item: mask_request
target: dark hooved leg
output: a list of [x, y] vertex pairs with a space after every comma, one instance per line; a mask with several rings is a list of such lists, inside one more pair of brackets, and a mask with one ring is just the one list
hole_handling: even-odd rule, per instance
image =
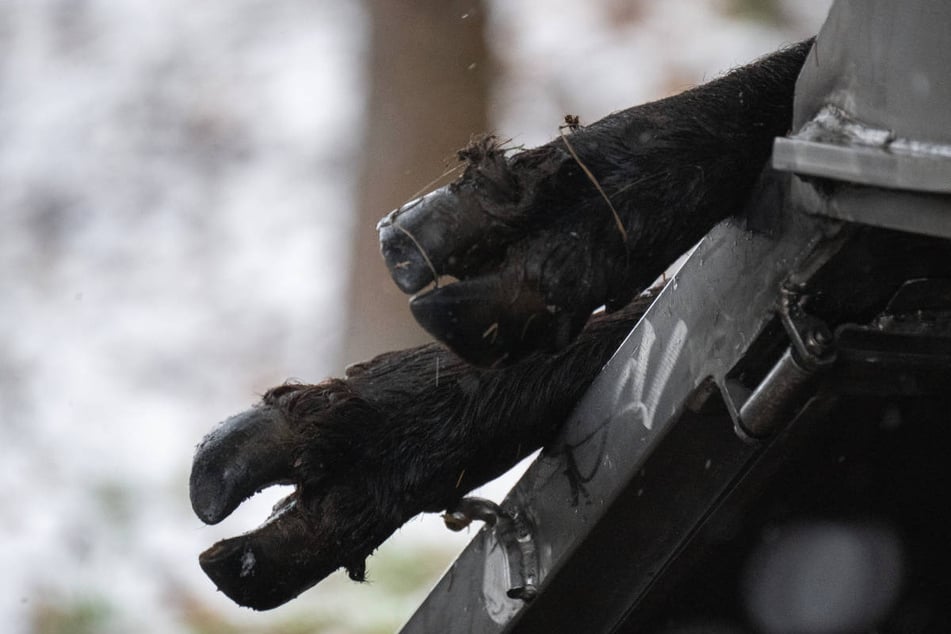
[[487, 366], [513, 362], [532, 351], [560, 349], [578, 333], [594, 308], [621, 306], [651, 282], [716, 223], [740, 209], [770, 153], [774, 138], [786, 134], [791, 123], [794, 84], [811, 44], [810, 39], [684, 93], [610, 115], [592, 125], [569, 132], [543, 146], [510, 155], [490, 138], [477, 141], [459, 155], [468, 164], [460, 179], [392, 212], [379, 225], [382, 252], [396, 285], [411, 294], [446, 276], [460, 280], [417, 295], [410, 304], [419, 324], [469, 362]]
[[[200, 556], [201, 566], [223, 592], [242, 605], [264, 610], [283, 604], [342, 566], [355, 580], [365, 577], [365, 558], [396, 529], [416, 513], [454, 508], [468, 491], [500, 474], [549, 439], [647, 306], [646, 297], [627, 302], [720, 219], [740, 207], [768, 155], [773, 139], [789, 126], [794, 81], [810, 44], [805, 42], [684, 94], [619, 113], [539, 148], [510, 156], [488, 140], [464, 151], [467, 168], [461, 180], [395, 212], [381, 223], [382, 249], [396, 281], [406, 292], [416, 292], [443, 274], [460, 280], [416, 297], [411, 306], [420, 322], [464, 359], [436, 344], [387, 354], [349, 369], [346, 377], [312, 385], [286, 385], [270, 390], [257, 407], [223, 422], [196, 450], [190, 484], [193, 509], [205, 522], [218, 523], [254, 492], [277, 482], [297, 485], [260, 529], [216, 544]], [[616, 312], [589, 319], [590, 311], [603, 303]], [[462, 359], [499, 369], [477, 369]]]
[[420, 512], [457, 508], [465, 493], [497, 476], [542, 445], [556, 429], [652, 300], [644, 295], [616, 314], [596, 316], [577, 339], [556, 355], [532, 354], [519, 364], [499, 370], [473, 368], [437, 343], [384, 355], [349, 369], [346, 377], [312, 385], [289, 384], [270, 390], [256, 407], [222, 422], [197, 448], [190, 480], [192, 508], [206, 523], [217, 523], [229, 515], [243, 500], [271, 484], [294, 483], [296, 489], [258, 530], [217, 543], [200, 556], [201, 567], [224, 593], [240, 604], [262, 610], [283, 604], [339, 568], [346, 568], [353, 579], [364, 579], [366, 557], [403, 523]]

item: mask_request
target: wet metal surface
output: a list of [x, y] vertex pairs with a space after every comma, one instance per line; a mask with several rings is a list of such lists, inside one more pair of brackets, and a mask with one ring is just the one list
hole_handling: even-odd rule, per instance
[[[638, 595], [647, 590], [654, 573], [659, 572], [757, 448], [734, 435], [729, 415], [720, 416], [715, 423], [689, 413], [681, 421], [685, 402], [711, 376], [718, 385], [772, 317], [783, 281], [822, 241], [828, 222], [776, 208], [762, 210], [773, 232], [752, 232], [739, 220], [718, 225], [701, 243], [602, 372], [576, 410], [556, 444], [545, 451], [502, 504], [529, 516], [534, 529], [540, 595], [530, 604], [506, 597], [508, 561], [493, 529], [483, 528], [407, 624], [403, 632], [454, 631], [491, 632], [565, 626], [579, 601], [585, 604], [585, 626], [595, 631], [619, 621]], [[674, 494], [680, 498], [675, 506], [656, 503]], [[609, 562], [611, 574], [596, 574], [600, 564]], [[564, 599], [566, 591], [575, 597], [569, 605]], [[569, 579], [585, 579], [580, 586]]]

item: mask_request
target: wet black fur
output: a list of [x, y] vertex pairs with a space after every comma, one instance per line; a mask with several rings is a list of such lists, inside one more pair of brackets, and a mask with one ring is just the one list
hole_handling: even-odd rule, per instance
[[501, 474], [547, 441], [652, 300], [653, 294], [647, 294], [615, 314], [596, 316], [577, 340], [555, 355], [537, 353], [516, 366], [492, 371], [471, 366], [437, 343], [385, 354], [349, 368], [345, 379], [331, 379], [316, 385], [289, 384], [271, 389], [263, 397], [263, 407], [277, 408], [298, 431], [297, 440], [286, 447], [297, 463], [297, 483], [304, 506], [318, 513], [328, 512], [321, 497], [327, 489], [345, 488], [348, 509], [334, 509], [345, 519], [342, 549], [358, 564], [393, 531], [420, 511], [438, 512], [454, 506], [465, 493]]
[[[467, 293], [473, 280], [502, 279], [501, 285], [478, 287], [505, 291], [500, 310], [527, 311], [512, 318], [517, 335], [499, 333], [520, 362], [502, 369], [479, 369], [438, 344], [387, 353], [349, 369], [345, 377], [313, 385], [288, 384], [271, 389], [251, 414], [275, 412], [294, 432], [262, 448], [292, 465], [297, 491], [288, 502], [285, 521], [278, 515], [264, 536], [247, 535], [205, 553], [202, 565], [224, 592], [244, 605], [266, 609], [291, 599], [335, 568], [346, 567], [354, 579], [364, 578], [364, 559], [397, 528], [417, 513], [451, 508], [466, 492], [498, 475], [548, 441], [649, 303], [648, 297], [633, 298], [716, 223], [742, 207], [771, 150], [773, 139], [786, 133], [790, 124], [795, 80], [810, 44], [806, 42], [679, 95], [617, 113], [539, 148], [511, 155], [488, 139], [463, 150], [467, 171], [446, 195], [468, 197], [466, 204], [485, 206], [465, 222], [481, 222], [482, 240], [459, 244], [454, 256], [438, 262], [441, 274], [456, 274], [462, 281], [432, 292]], [[541, 310], [541, 315], [569, 315], [552, 346], [548, 339], [527, 337], [529, 313]], [[194, 480], [225, 481], [229, 474], [206, 457], [212, 451], [203, 445], [197, 454]], [[238, 561], [246, 552], [271, 553], [274, 565], [246, 578]], [[440, 332], [450, 346], [467, 351], [451, 328], [465, 328], [467, 314], [460, 309]], [[610, 208], [579, 164], [579, 159], [595, 176], [623, 222], [626, 243]], [[305, 541], [281, 542], [301, 526], [311, 527]], [[485, 324], [476, 323], [474, 345], [486, 345]], [[604, 303], [617, 312], [589, 319], [591, 310]], [[228, 430], [213, 442], [228, 448]], [[558, 348], [555, 354], [532, 351], [532, 347]], [[261, 539], [275, 542], [258, 550]], [[298, 523], [284, 529], [281, 521]]]
[[[404, 290], [417, 291], [437, 273], [462, 280], [420, 295], [411, 302], [415, 316], [428, 331], [473, 364], [511, 363], [535, 349], [557, 350], [578, 334], [593, 309], [603, 305], [618, 309], [654, 280], [668, 265], [722, 219], [740, 209], [771, 151], [774, 137], [785, 135], [791, 122], [794, 83], [811, 42], [804, 42], [681, 94], [610, 115], [595, 123], [563, 134], [546, 145], [509, 156], [492, 138], [479, 140], [460, 154], [467, 164], [463, 177], [420, 204], [395, 212], [385, 221], [400, 226], [400, 231], [382, 231], [383, 252]], [[413, 277], [412, 254], [419, 249], [430, 256]], [[411, 245], [405, 235], [410, 229], [416, 234]], [[490, 329], [495, 334], [489, 342], [483, 334]]]

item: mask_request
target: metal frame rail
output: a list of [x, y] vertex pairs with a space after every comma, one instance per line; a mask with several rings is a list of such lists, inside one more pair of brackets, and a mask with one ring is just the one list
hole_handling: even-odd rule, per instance
[[[951, 424], [951, 342], [951, 145], [951, 85], [943, 38], [951, 19], [951, 6], [938, 2], [875, 2], [837, 2], [817, 42], [820, 65], [805, 70], [797, 88], [797, 135], [776, 142], [773, 170], [766, 171], [747, 210], [709, 232], [604, 368], [553, 445], [547, 448], [502, 503], [505, 521], [482, 528], [405, 626], [403, 632], [656, 631], [690, 615], [731, 619], [743, 614], [742, 570], [756, 542], [768, 527], [795, 517], [862, 516], [889, 522], [904, 535], [909, 585], [948, 597], [951, 549], [943, 543], [951, 518], [942, 501], [951, 486]], [[862, 43], [888, 41], [887, 34], [916, 37], [906, 60]], [[901, 80], [908, 67], [918, 74], [911, 87], [929, 85], [928, 99], [945, 105], [923, 110]], [[835, 78], [854, 80], [845, 98]], [[918, 116], [931, 111], [931, 128]]]

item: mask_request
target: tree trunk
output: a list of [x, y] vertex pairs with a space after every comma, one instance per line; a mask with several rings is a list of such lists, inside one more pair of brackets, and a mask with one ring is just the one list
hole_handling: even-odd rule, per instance
[[350, 275], [348, 318], [343, 360], [349, 364], [387, 350], [411, 346], [428, 340], [428, 336], [413, 320], [408, 307], [408, 298], [394, 286], [380, 256], [375, 224], [385, 213], [410, 199], [457, 162], [455, 151], [466, 144], [472, 134], [485, 131], [489, 65], [484, 38], [485, 13], [482, 1], [435, 0], [400, 2], [389, 0], [370, 0], [367, 4], [371, 17], [370, 87], [365, 140], [360, 152], [363, 159], [357, 199], [358, 210]]

